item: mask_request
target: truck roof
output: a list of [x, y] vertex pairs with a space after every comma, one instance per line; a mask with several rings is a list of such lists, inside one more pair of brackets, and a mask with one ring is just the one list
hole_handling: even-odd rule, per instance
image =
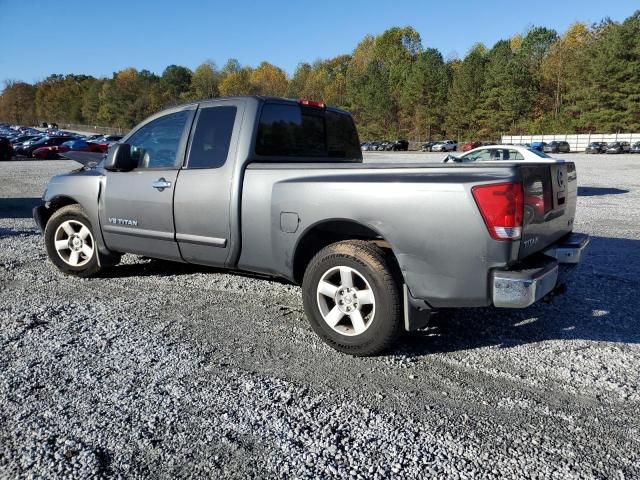
[[[154, 116], [167, 110], [174, 109], [178, 107], [190, 105], [203, 105], [212, 102], [232, 100], [255, 101], [261, 103], [285, 103], [298, 105], [302, 99], [271, 96], [251, 95], [249, 96], [239, 96], [217, 97], [178, 104], [166, 108], [161, 111], [157, 112]], [[324, 107], [328, 110], [348, 115], [352, 115], [348, 111], [332, 106], [327, 105]]]

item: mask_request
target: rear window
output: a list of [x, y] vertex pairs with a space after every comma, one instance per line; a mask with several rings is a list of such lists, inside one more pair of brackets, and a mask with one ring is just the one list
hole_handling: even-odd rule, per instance
[[539, 151], [535, 149], [531, 149], [531, 147], [528, 151], [542, 158], [551, 158], [551, 157], [542, 152]]
[[258, 130], [255, 150], [258, 155], [269, 156], [333, 158], [346, 159], [362, 159], [358, 136], [352, 118], [348, 115], [319, 108], [295, 105], [273, 104], [265, 104], [262, 110]]

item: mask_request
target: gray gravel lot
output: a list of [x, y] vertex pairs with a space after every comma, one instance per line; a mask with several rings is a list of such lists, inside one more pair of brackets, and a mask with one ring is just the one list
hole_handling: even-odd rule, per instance
[[[130, 256], [103, 278], [86, 280], [63, 277], [47, 260], [42, 241], [29, 215], [50, 176], [76, 167], [71, 161], [16, 161], [0, 163], [0, 478], [164, 478], [187, 477], [240, 478], [424, 478], [430, 476], [454, 478], [640, 478], [640, 344], [640, 155], [572, 155], [578, 169], [580, 192], [576, 230], [593, 235], [588, 258], [575, 273], [567, 295], [519, 312], [491, 309], [440, 312], [429, 329], [407, 336], [402, 345], [388, 356], [360, 359], [339, 354], [322, 344], [306, 324], [298, 287], [278, 282]], [[394, 154], [391, 159], [434, 161], [442, 154]], [[372, 153], [368, 161], [389, 159]]]

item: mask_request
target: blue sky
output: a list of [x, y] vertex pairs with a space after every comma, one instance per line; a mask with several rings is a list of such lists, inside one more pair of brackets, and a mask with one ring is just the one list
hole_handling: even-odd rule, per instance
[[445, 57], [463, 56], [473, 44], [480, 41], [490, 46], [500, 39], [524, 32], [532, 26], [547, 26], [562, 32], [574, 21], [596, 22], [607, 16], [619, 22], [640, 8], [638, 0], [529, 1], [525, 2], [498, 0], [472, 1], [451, 0], [444, 2], [409, 0], [382, 1], [342, 0], [289, 1], [275, 0], [252, 1], [136, 0], [123, 1], [63, 0], [58, 2], [26, 0], [0, 0], [0, 80], [13, 79], [34, 82], [52, 73], [81, 73], [108, 77], [115, 71], [131, 66], [159, 73], [170, 63], [194, 68], [204, 60], [211, 59], [221, 66], [232, 56], [244, 64], [255, 66], [265, 59], [292, 73], [298, 63], [351, 52], [365, 34], [377, 34], [392, 26], [411, 25], [420, 33], [424, 47], [437, 47]]

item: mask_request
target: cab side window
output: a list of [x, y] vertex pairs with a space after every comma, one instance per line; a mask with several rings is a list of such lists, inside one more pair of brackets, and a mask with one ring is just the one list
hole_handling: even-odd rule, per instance
[[236, 106], [220, 106], [201, 109], [198, 114], [196, 126], [189, 154], [187, 168], [218, 168], [224, 165], [227, 158], [237, 110]]
[[139, 129], [127, 142], [131, 147], [131, 157], [137, 164], [137, 168], [160, 169], [166, 169], [179, 168], [178, 161], [178, 149], [189, 114], [187, 110], [166, 115], [153, 121]]

